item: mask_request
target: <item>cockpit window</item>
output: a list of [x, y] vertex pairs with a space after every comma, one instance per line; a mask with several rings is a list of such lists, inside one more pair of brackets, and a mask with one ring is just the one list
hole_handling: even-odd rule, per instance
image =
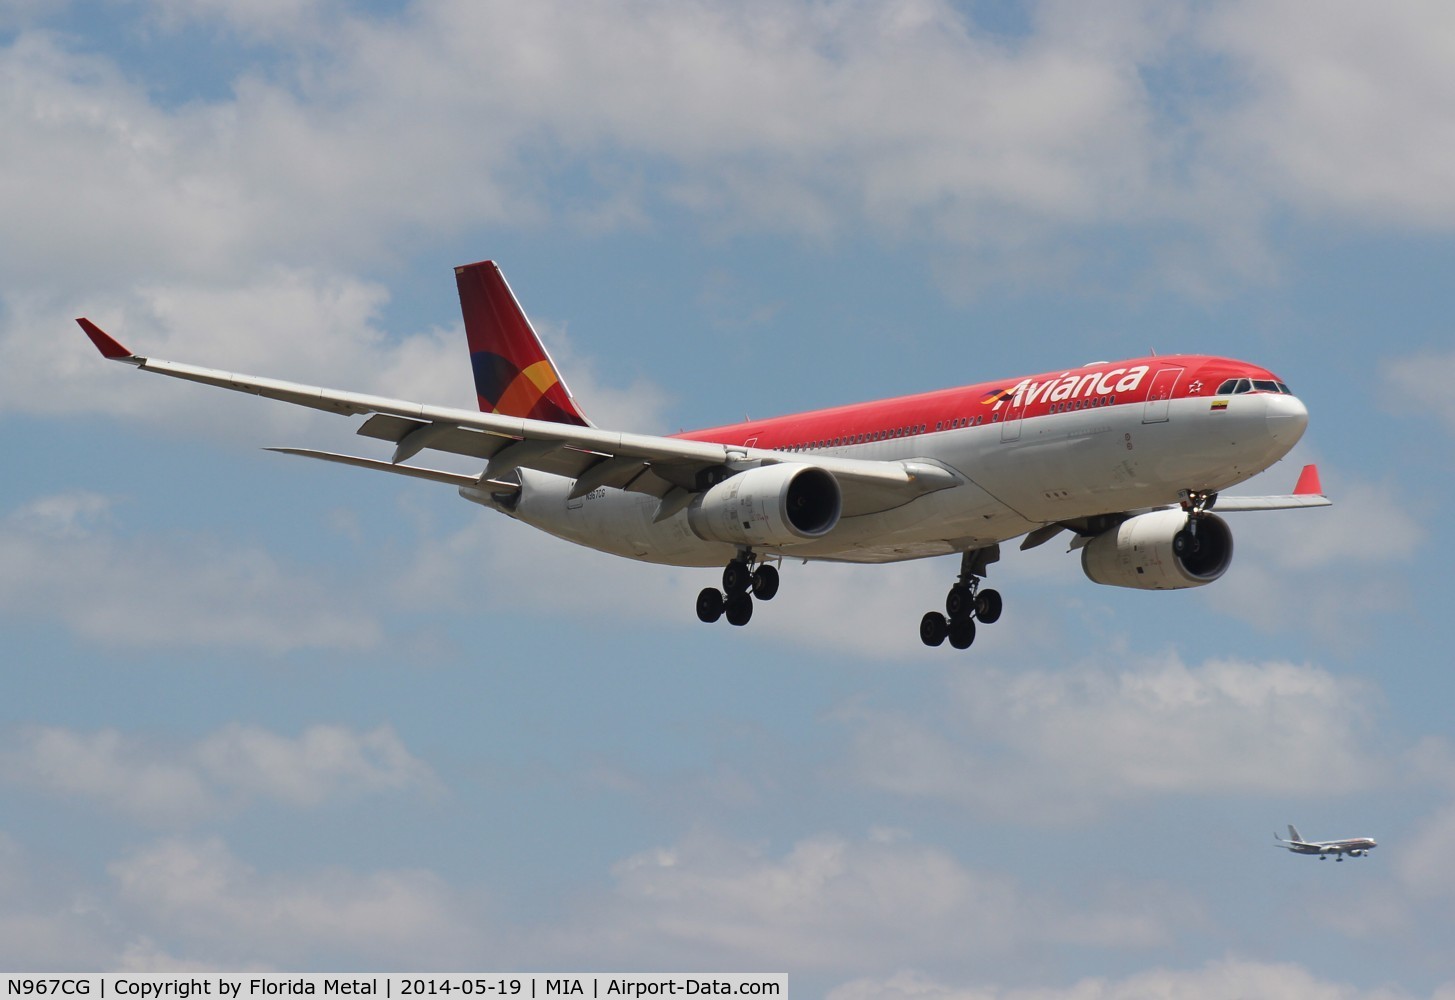
[[1228, 379], [1221, 383], [1216, 391], [1216, 395], [1223, 395], [1244, 394], [1252, 392], [1266, 392], [1292, 395], [1291, 391], [1286, 384], [1275, 380], [1252, 380], [1245, 378], [1238, 379]]

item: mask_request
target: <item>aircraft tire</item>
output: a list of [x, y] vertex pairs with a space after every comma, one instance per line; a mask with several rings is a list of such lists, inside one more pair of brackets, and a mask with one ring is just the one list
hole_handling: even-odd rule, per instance
[[970, 618], [954, 619], [949, 623], [948, 636], [950, 643], [954, 648], [962, 650], [969, 648], [974, 641], [976, 633], [976, 628], [974, 620]]
[[945, 607], [947, 617], [952, 621], [968, 617], [972, 614], [973, 603], [970, 588], [963, 584], [956, 584], [947, 593]]
[[729, 624], [736, 626], [742, 626], [747, 624], [753, 615], [753, 601], [751, 597], [745, 594], [735, 594], [726, 599], [726, 616]]
[[727, 564], [724, 570], [722, 579], [723, 589], [729, 597], [747, 594], [752, 582], [752, 575], [746, 562], [735, 559]]
[[975, 599], [975, 618], [983, 624], [992, 624], [1000, 618], [1003, 608], [1003, 601], [999, 592], [993, 589], [986, 589], [978, 592]]
[[1195, 555], [1201, 546], [1196, 536], [1190, 529], [1183, 529], [1175, 534], [1173, 538], [1173, 554], [1180, 558]]
[[767, 564], [760, 566], [753, 574], [752, 594], [754, 598], [764, 601], [771, 600], [778, 592], [780, 581], [779, 573], [776, 568]]
[[929, 611], [922, 617], [919, 632], [921, 640], [926, 646], [934, 647], [941, 646], [948, 635], [949, 625], [944, 615], [936, 611]]
[[705, 623], [713, 623], [720, 619], [724, 611], [725, 605], [722, 593], [714, 588], [704, 588], [697, 597], [696, 608], [699, 620]]

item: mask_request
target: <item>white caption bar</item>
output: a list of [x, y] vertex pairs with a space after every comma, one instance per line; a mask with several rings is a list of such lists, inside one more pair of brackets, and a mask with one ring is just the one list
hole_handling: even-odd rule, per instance
[[5, 973], [2, 1000], [85, 997], [89, 1000], [194, 1000], [201, 997], [223, 1000], [258, 1000], [300, 997], [366, 997], [390, 1000], [462, 1000], [468, 998], [519, 1000], [552, 997], [607, 998], [702, 997], [722, 996], [783, 998], [788, 996], [787, 974], [600, 973], [348, 974], [163, 974], [159, 973], [58, 975]]

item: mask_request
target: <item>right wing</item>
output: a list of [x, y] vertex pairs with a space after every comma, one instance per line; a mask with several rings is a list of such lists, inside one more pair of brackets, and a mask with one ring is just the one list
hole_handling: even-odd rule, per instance
[[[757, 466], [792, 462], [821, 468], [834, 476], [841, 488], [845, 517], [892, 509], [928, 493], [961, 485], [964, 478], [942, 465], [923, 461], [885, 462], [801, 454], [660, 436], [623, 433], [592, 427], [430, 405], [222, 371], [135, 355], [86, 318], [76, 320], [104, 357], [151, 372], [336, 413], [368, 416], [357, 433], [396, 445], [390, 462], [302, 449], [277, 449], [287, 453], [462, 485], [514, 486], [499, 479], [522, 467], [575, 479], [573, 498], [605, 486], [653, 495], [660, 500], [658, 519], [684, 509], [696, 495], [733, 474]], [[487, 466], [478, 478], [400, 465], [427, 448], [484, 460]]]
[[1292, 494], [1269, 496], [1220, 496], [1209, 508], [1218, 512], [1232, 512], [1302, 508], [1332, 505], [1331, 501], [1323, 493], [1316, 465], [1310, 464], [1304, 466]]

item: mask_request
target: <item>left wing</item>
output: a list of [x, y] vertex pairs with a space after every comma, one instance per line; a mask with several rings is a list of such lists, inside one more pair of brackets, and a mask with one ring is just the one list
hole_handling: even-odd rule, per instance
[[[222, 371], [135, 355], [86, 318], [76, 320], [104, 357], [156, 373], [346, 415], [369, 415], [357, 433], [396, 444], [390, 462], [301, 449], [278, 449], [288, 453], [462, 485], [487, 485], [522, 467], [574, 478], [573, 498], [605, 486], [653, 495], [659, 499], [659, 520], [685, 508], [696, 495], [733, 474], [758, 466], [789, 462], [821, 468], [834, 476], [841, 488], [845, 517], [892, 509], [928, 493], [961, 485], [964, 478], [940, 464], [924, 461], [885, 462], [799, 454], [661, 436], [621, 433], [597, 428], [430, 405]], [[400, 465], [426, 448], [482, 459], [488, 464], [478, 478]]]

